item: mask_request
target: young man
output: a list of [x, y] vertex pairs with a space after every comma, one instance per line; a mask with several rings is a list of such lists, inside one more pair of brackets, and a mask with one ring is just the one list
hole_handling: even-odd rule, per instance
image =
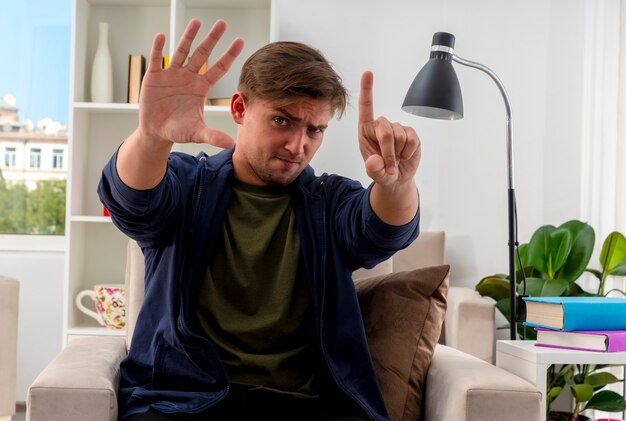
[[[120, 420], [386, 420], [387, 416], [369, 356], [351, 272], [360, 267], [371, 267], [411, 243], [418, 234], [418, 193], [413, 179], [420, 160], [420, 142], [414, 130], [373, 116], [372, 73], [365, 72], [360, 83], [358, 140], [365, 167], [373, 182], [367, 190], [357, 182], [335, 175], [316, 176], [308, 165], [321, 144], [329, 119], [344, 112], [348, 96], [337, 74], [319, 52], [299, 43], [283, 42], [269, 44], [252, 55], [243, 66], [238, 89], [231, 98], [231, 114], [238, 127], [236, 147], [226, 134], [208, 128], [203, 121], [203, 102], [212, 86], [226, 73], [244, 45], [238, 38], [204, 75], [197, 74], [225, 30], [225, 23], [219, 20], [189, 58], [190, 46], [201, 24], [192, 19], [180, 41], [167, 70], [160, 67], [165, 35], [156, 35], [141, 92], [138, 128], [127, 138], [105, 168], [98, 192], [117, 226], [141, 245], [146, 262], [145, 295], [128, 357], [122, 363], [119, 396]], [[170, 153], [175, 142], [205, 142], [229, 149], [211, 157]]]

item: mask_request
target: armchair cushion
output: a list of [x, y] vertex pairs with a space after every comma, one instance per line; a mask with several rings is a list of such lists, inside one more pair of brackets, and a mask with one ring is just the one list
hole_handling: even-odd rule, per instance
[[425, 380], [433, 353], [441, 332], [441, 327], [445, 316], [449, 269], [448, 264], [394, 273], [355, 280], [366, 333], [374, 367], [391, 421], [420, 419]]

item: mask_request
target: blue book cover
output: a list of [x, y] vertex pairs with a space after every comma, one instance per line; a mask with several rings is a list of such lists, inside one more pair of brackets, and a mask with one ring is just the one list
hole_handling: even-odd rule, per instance
[[526, 320], [524, 324], [530, 326], [569, 331], [576, 330], [613, 330], [626, 329], [626, 298], [604, 297], [586, 297], [524, 297], [526, 308]]

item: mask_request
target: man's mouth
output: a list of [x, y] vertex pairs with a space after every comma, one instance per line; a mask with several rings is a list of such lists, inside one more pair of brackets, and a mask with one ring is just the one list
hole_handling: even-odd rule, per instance
[[277, 156], [276, 158], [286, 163], [294, 165], [300, 165], [302, 161], [302, 160], [294, 158], [287, 157], [283, 157]]

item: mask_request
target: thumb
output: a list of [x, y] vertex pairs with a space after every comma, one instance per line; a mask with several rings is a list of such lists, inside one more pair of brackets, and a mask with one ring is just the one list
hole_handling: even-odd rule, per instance
[[377, 154], [372, 154], [365, 162], [365, 167], [367, 175], [375, 182], [380, 182], [386, 177], [385, 164], [383, 158]]
[[206, 127], [198, 133], [197, 136], [193, 136], [192, 141], [196, 143], [206, 143], [221, 148], [230, 148], [234, 145], [234, 141], [232, 137], [223, 131], [212, 129]]

